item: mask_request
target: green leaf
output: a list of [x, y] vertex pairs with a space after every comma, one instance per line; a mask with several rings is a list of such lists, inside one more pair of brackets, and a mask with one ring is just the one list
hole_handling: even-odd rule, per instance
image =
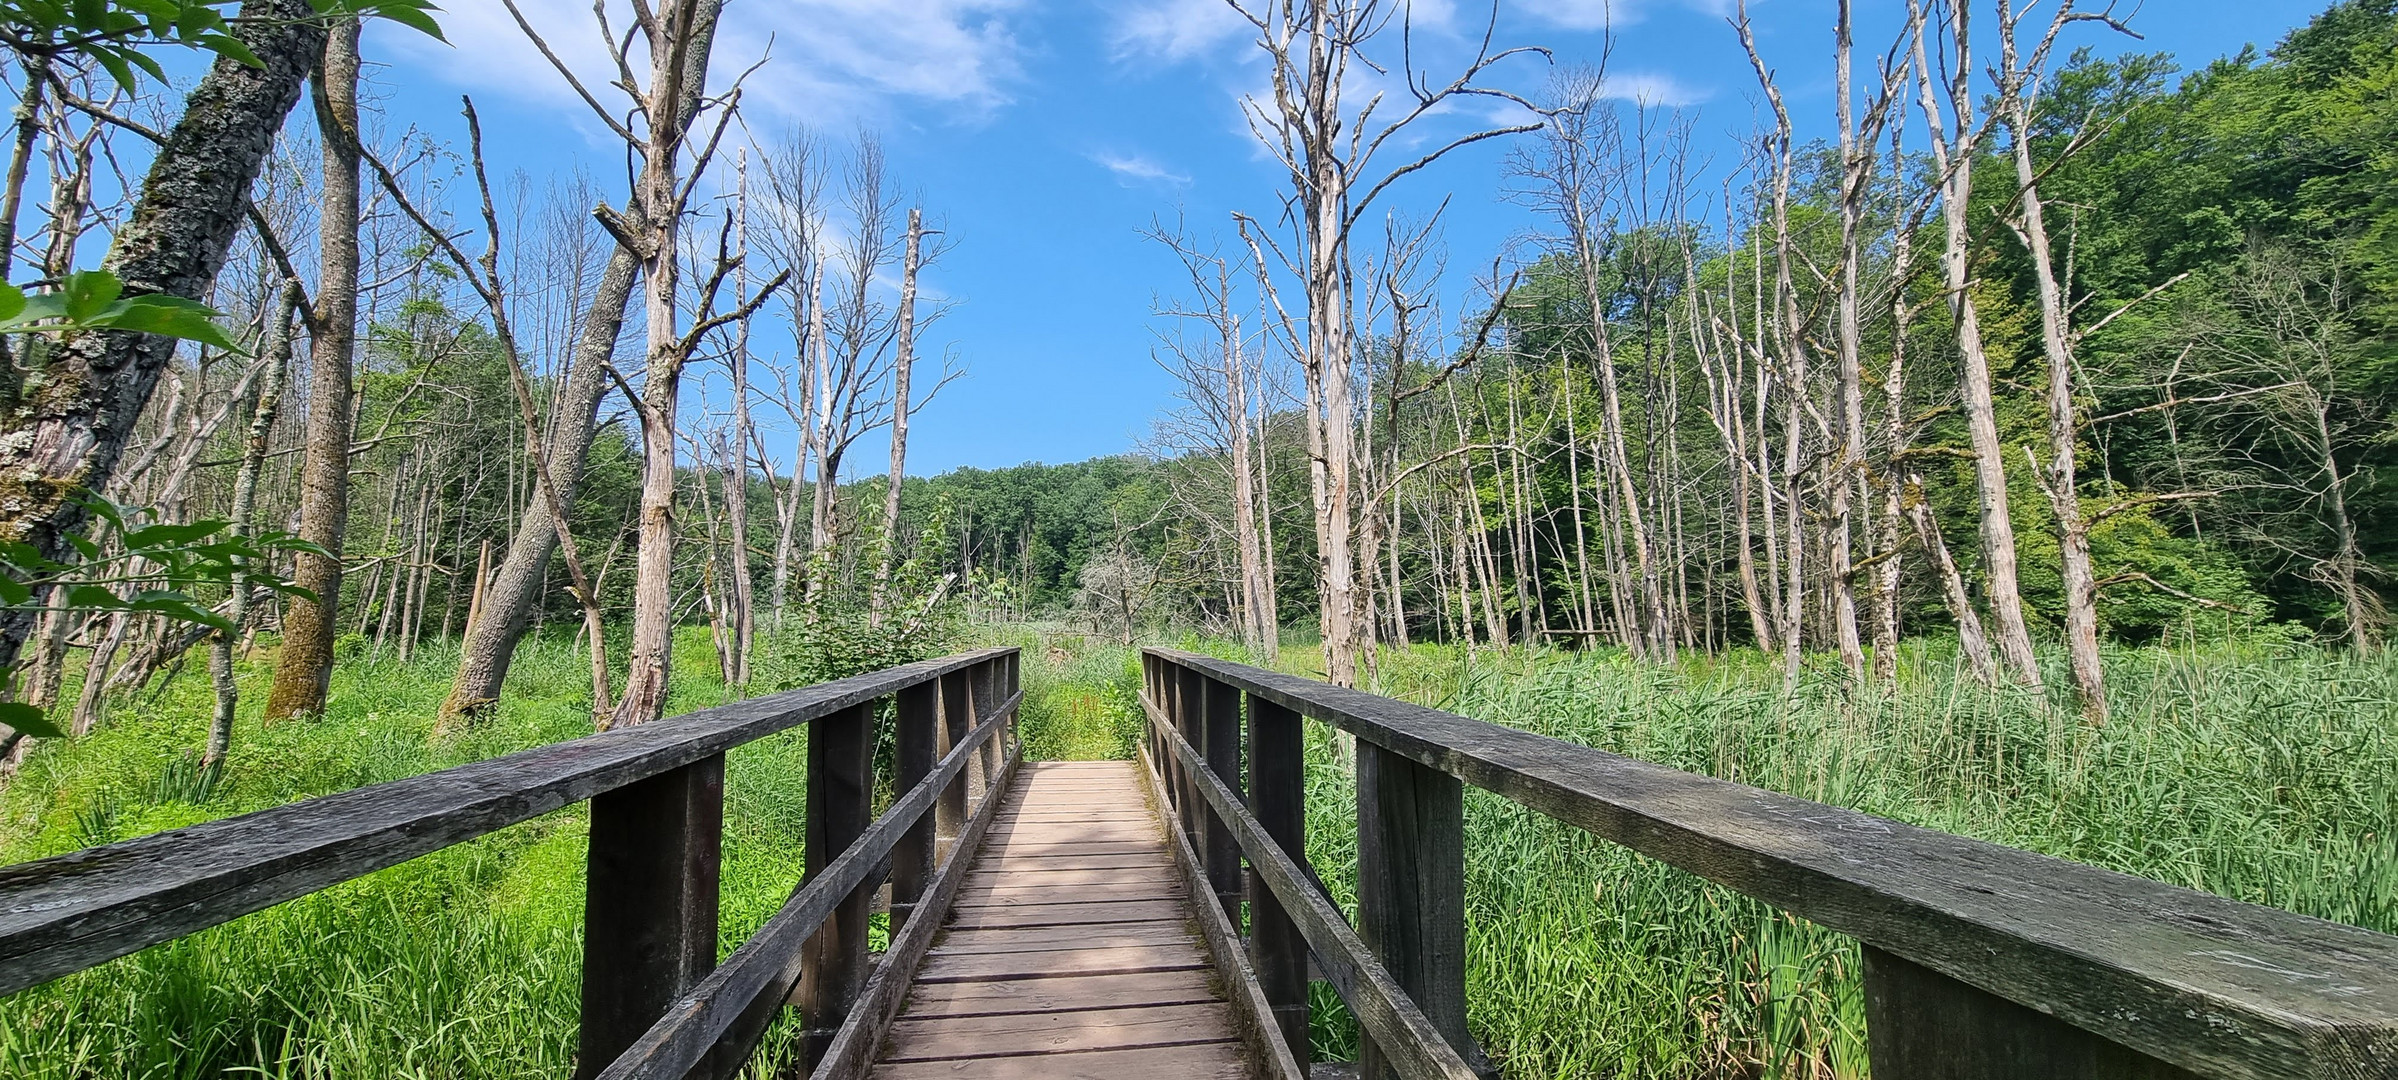
[[92, 58], [104, 68], [118, 85], [129, 93], [138, 90], [138, 82], [122, 54], [131, 51], [96, 45], [90, 47]]
[[126, 603], [107, 588], [86, 583], [68, 586], [63, 603], [68, 608], [91, 610], [121, 610]]
[[447, 42], [442, 30], [430, 12], [440, 10], [436, 5], [416, 0], [385, 0], [370, 4], [377, 16], [416, 30], [438, 41]]
[[237, 354], [242, 350], [215, 320], [219, 313], [198, 302], [178, 297], [153, 294], [117, 301], [102, 312], [82, 321], [85, 326], [149, 333], [198, 342]]
[[123, 284], [114, 274], [104, 270], [76, 271], [70, 274], [59, 292], [63, 299], [64, 317], [73, 323], [85, 323], [109, 308], [122, 294]]
[[22, 734], [36, 737], [62, 739], [66, 737], [66, 733], [50, 723], [44, 710], [22, 702], [0, 702], [0, 722]]
[[195, 35], [192, 39], [198, 46], [252, 68], [262, 69], [266, 66], [242, 41], [229, 35], [217, 33]]
[[23, 583], [10, 576], [0, 575], [0, 606], [13, 607], [23, 606], [31, 600], [31, 589]]
[[211, 519], [185, 524], [168, 523], [145, 526], [126, 532], [121, 540], [128, 549], [139, 549], [167, 546], [186, 546], [216, 534], [228, 527], [228, 522], [218, 519]]
[[15, 322], [27, 306], [27, 299], [22, 290], [11, 284], [0, 282], [0, 324]]

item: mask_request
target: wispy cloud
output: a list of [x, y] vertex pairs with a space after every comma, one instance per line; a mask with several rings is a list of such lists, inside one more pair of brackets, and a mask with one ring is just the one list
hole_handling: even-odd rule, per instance
[[1139, 154], [1124, 154], [1102, 151], [1088, 155], [1089, 159], [1116, 175], [1120, 181], [1130, 184], [1165, 184], [1178, 186], [1190, 184], [1192, 177], [1175, 172], [1147, 157]]
[[[748, 82], [745, 111], [821, 123], [871, 118], [907, 104], [945, 106], [956, 117], [973, 120], [1010, 103], [1024, 75], [1015, 24], [1029, 0], [775, 0], [771, 3], [735, 5], [741, 17], [727, 16], [714, 46], [713, 81], [721, 85], [765, 55], [773, 58]], [[546, 101], [584, 111], [571, 90], [550, 68], [499, 3], [450, 4], [442, 19], [451, 48], [411, 34], [383, 34], [386, 51], [482, 93]], [[579, 0], [519, 0], [518, 5], [549, 44], [612, 109], [622, 97], [606, 87], [616, 71], [587, 4]], [[611, 24], [620, 31], [631, 22], [630, 12], [611, 0]], [[636, 71], [646, 70], [646, 57], [635, 53]]]
[[1224, 0], [1148, 0], [1115, 6], [1109, 34], [1110, 47], [1118, 60], [1143, 57], [1180, 61], [1203, 55], [1247, 36], [1253, 27]]
[[[1654, 5], [1663, 0], [1519, 0], [1518, 7], [1544, 22], [1562, 29], [1581, 31], [1596, 31], [1632, 25], [1645, 19]], [[1712, 15], [1728, 15], [1732, 9], [1732, 0], [1672, 0], [1676, 5]]]
[[1656, 72], [1611, 72], [1607, 73], [1600, 85], [1600, 96], [1641, 105], [1675, 108], [1698, 104], [1712, 96], [1707, 89], [1691, 86], [1668, 74]]

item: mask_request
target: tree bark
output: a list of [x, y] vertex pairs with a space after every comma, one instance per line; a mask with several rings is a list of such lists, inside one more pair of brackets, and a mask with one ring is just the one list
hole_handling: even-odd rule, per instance
[[909, 210], [900, 298], [895, 332], [896, 354], [893, 371], [893, 397], [891, 423], [890, 463], [883, 515], [883, 533], [874, 582], [872, 616], [879, 625], [890, 599], [888, 588], [898, 549], [902, 482], [904, 477], [914, 354], [914, 315], [924, 232], [919, 208]]
[[[243, 219], [250, 186], [326, 37], [306, 0], [247, 0], [235, 32], [260, 62], [258, 67], [220, 58], [200, 82], [154, 161], [103, 265], [125, 282], [128, 294], [156, 293], [197, 299], [210, 288]], [[9, 386], [8, 440], [0, 440], [0, 476], [8, 476], [0, 503], [0, 537], [29, 544], [46, 557], [62, 560], [70, 550], [64, 538], [84, 525], [86, 513], [72, 495], [105, 487], [162, 370], [176, 352], [176, 340], [122, 330], [74, 334], [51, 353], [41, 386], [26, 395]], [[30, 612], [0, 613], [0, 671], [12, 666], [34, 620]]]
[[359, 277], [360, 150], [358, 136], [359, 21], [348, 18], [328, 33], [315, 93], [322, 148], [322, 185], [319, 214], [320, 279], [308, 321], [311, 337], [309, 414], [306, 422], [299, 535], [325, 552], [296, 555], [293, 582], [307, 593], [287, 598], [283, 640], [264, 714], [268, 722], [324, 711], [332, 669], [348, 512], [352, 379]]
[[[258, 484], [279, 410], [292, 350], [292, 318], [302, 304], [298, 282], [287, 283], [269, 325], [265, 369], [235, 482], [229, 520], [232, 533], [247, 536], [252, 530]], [[235, 666], [235, 643], [245, 630], [250, 610], [250, 575], [246, 571], [235, 574], [228, 617], [232, 628], [211, 634], [209, 666], [215, 701], [202, 762], [212, 765], [222, 762], [229, 753], [239, 694]]]

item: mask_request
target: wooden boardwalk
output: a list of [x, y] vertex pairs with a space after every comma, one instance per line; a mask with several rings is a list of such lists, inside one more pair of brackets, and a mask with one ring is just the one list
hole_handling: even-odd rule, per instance
[[873, 1076], [881, 1080], [940, 1078], [1090, 1080], [1230, 1080], [1255, 1076], [1219, 979], [1195, 930], [1182, 880], [1132, 762], [1026, 764], [999, 812], [950, 912], [945, 929], [918, 969], [911, 996], [889, 1032]]

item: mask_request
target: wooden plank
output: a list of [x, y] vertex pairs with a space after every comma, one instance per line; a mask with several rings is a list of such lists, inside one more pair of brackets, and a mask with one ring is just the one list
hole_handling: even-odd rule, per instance
[[1194, 948], [1185, 944], [997, 954], [950, 955], [936, 949], [919, 968], [918, 983], [926, 983], [1050, 977], [1054, 976], [1208, 968], [1208, 961]]
[[1030, 904], [1052, 904], [1085, 903], [1179, 897], [1183, 895], [1181, 888], [1160, 882], [1139, 882], [1119, 884], [1088, 884], [1069, 887], [996, 885], [968, 886], [962, 890], [956, 903], [958, 907], [1007, 906]]
[[581, 1020], [576, 1077], [589, 1078], [635, 1043], [686, 989], [715, 967], [723, 805], [723, 759], [720, 754], [594, 798], [588, 848]]
[[1123, 869], [1171, 866], [1171, 859], [1163, 851], [1130, 851], [1117, 853], [1047, 855], [1010, 855], [1010, 867], [1020, 871], [1079, 869]]
[[939, 944], [938, 953], [951, 956], [986, 953], [1044, 951], [1064, 949], [1181, 944], [1196, 946], [1199, 942], [1186, 919], [1131, 922], [1098, 926], [1066, 926], [1031, 928], [963, 930], [950, 932]]
[[1103, 840], [1084, 842], [1062, 842], [993, 838], [986, 841], [986, 851], [1001, 851], [1011, 858], [1045, 859], [1112, 858], [1159, 858], [1165, 849], [1161, 841], [1154, 839], [1139, 841]]
[[1020, 887], [1071, 888], [1087, 885], [1113, 885], [1147, 881], [1172, 882], [1180, 878], [1170, 866], [1158, 865], [1134, 867], [1068, 868], [1024, 866], [1010, 860], [991, 869], [974, 871], [965, 882], [968, 888]]
[[[900, 691], [894, 709], [895, 767], [894, 786], [899, 792], [911, 789], [929, 775], [938, 758], [939, 710], [937, 682], [928, 682]], [[937, 848], [937, 815], [924, 815], [894, 845], [889, 881], [891, 886], [890, 927], [894, 934], [903, 929], [933, 874]]]
[[912, 990], [903, 1016], [925, 1018], [1108, 1007], [1191, 1003], [1221, 1000], [1211, 984], [1211, 972], [1201, 968], [1179, 970], [1011, 980], [923, 984]]
[[[1236, 689], [1219, 681], [1202, 679], [1202, 704], [1198, 727], [1203, 737], [1199, 744], [1207, 766], [1220, 781], [1237, 793], [1243, 789], [1241, 695]], [[1190, 838], [1205, 871], [1207, 886], [1235, 926], [1242, 917], [1242, 855], [1228, 825], [1202, 804], [1199, 815], [1201, 829]]]
[[1188, 653], [1155, 650], [1162, 664], [1196, 669], [1540, 812], [1866, 942], [1884, 951], [2193, 1072], [2228, 1078], [2370, 1075], [2398, 1055], [2398, 938], [1723, 781], [1398, 701]]
[[0, 868], [0, 996], [443, 848], [716, 755], [729, 749], [998, 655], [1006, 650], [986, 650], [904, 666], [686, 714], [668, 723], [627, 727], [416, 777], [378, 784], [92, 849]]
[[[873, 705], [862, 705], [818, 723], [808, 734], [806, 789], [805, 884], [817, 881], [836, 858], [851, 847], [870, 823], [875, 739]], [[875, 883], [870, 879], [859, 882], [808, 940], [802, 954], [802, 978], [792, 1002], [807, 1016], [801, 1052], [804, 1065], [813, 1071], [865, 985], [870, 907]]]
[[1186, 1046], [1005, 1057], [976, 1062], [970, 1070], [961, 1070], [956, 1062], [938, 1061], [879, 1065], [870, 1075], [876, 1080], [1038, 1080], [1246, 1080], [1253, 1075], [1237, 1041]]
[[1188, 912], [1176, 898], [1147, 897], [1135, 900], [1084, 903], [1010, 904], [956, 908], [950, 926], [954, 929], [983, 929], [1064, 925], [1095, 925], [1119, 922], [1153, 921], [1188, 917]]
[[902, 1019], [892, 1025], [885, 1062], [977, 1059], [977, 1064], [999, 1056], [1224, 1042], [1235, 1037], [1229, 1007], [1220, 1001], [1203, 1003], [1001, 1015], [968, 1018]]

